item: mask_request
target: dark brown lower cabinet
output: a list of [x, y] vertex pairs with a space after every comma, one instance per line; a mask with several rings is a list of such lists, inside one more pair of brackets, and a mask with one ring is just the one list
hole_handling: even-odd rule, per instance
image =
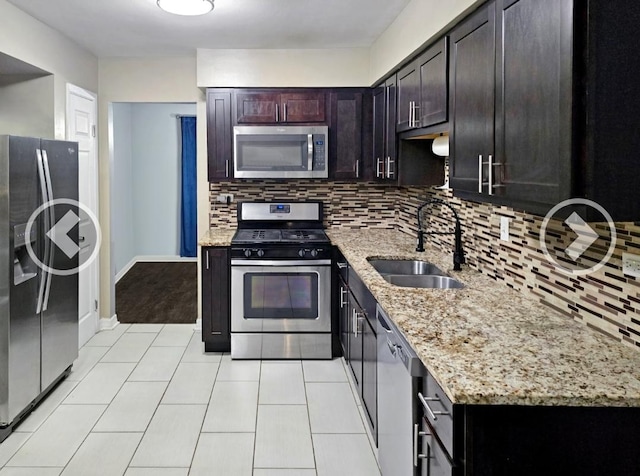
[[202, 265], [201, 269], [202, 283], [202, 338], [206, 352], [230, 352], [230, 258], [229, 247], [203, 247], [201, 255]]
[[[362, 396], [363, 406], [366, 412], [371, 429], [375, 439], [377, 440], [376, 430], [377, 426], [377, 336], [371, 323], [368, 319], [365, 319], [362, 325]], [[375, 319], [375, 315], [370, 316]]]

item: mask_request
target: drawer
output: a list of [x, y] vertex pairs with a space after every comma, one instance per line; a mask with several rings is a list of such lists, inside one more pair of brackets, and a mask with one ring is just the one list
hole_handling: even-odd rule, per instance
[[423, 417], [420, 432], [421, 443], [420, 448], [420, 453], [417, 457], [419, 470], [418, 474], [421, 476], [453, 476], [454, 467], [445, 450], [434, 435], [434, 431]]
[[423, 383], [422, 392], [418, 394], [418, 398], [423, 411], [424, 416], [436, 433], [449, 455], [453, 455], [453, 405], [440, 386], [429, 372]]

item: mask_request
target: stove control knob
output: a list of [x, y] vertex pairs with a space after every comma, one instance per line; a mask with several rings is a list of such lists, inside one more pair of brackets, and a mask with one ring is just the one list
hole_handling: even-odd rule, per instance
[[311, 253], [311, 256], [315, 258], [316, 256], [317, 258], [318, 252], [316, 249], [312, 249], [310, 255]]
[[259, 257], [263, 257], [265, 253], [264, 250], [260, 249], [258, 249], [257, 252], [257, 256]]
[[305, 251], [304, 249], [300, 249], [298, 253], [300, 257], [305, 257], [306, 252]]
[[245, 257], [249, 258], [250, 256], [251, 258], [252, 253], [253, 252], [249, 249], [245, 249], [244, 252]]

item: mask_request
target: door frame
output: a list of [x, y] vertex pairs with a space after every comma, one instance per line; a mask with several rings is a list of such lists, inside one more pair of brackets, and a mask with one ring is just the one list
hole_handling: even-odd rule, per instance
[[[71, 94], [80, 96], [92, 101], [93, 105], [92, 115], [94, 120], [93, 129], [92, 145], [96, 161], [95, 176], [92, 181], [96, 186], [95, 196], [96, 202], [96, 210], [94, 211], [98, 216], [100, 201], [99, 179], [98, 122], [98, 95], [95, 93], [70, 83], [66, 83], [65, 135], [66, 139], [70, 141], [71, 131]], [[95, 309], [95, 319], [81, 319], [78, 315], [79, 323], [79, 347], [82, 347], [99, 329], [99, 310]], [[100, 262], [96, 259], [95, 264], [94, 297], [99, 304], [100, 296]]]

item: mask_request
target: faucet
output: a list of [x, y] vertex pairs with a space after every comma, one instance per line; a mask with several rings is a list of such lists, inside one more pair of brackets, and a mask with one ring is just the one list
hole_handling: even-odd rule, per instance
[[424, 252], [424, 235], [427, 234], [442, 234], [440, 235], [452, 234], [451, 232], [426, 232], [423, 230], [422, 217], [422, 209], [432, 204], [437, 204], [447, 206], [452, 212], [455, 219], [455, 229], [453, 233], [455, 237], [455, 246], [453, 255], [454, 271], [461, 271], [461, 264], [465, 264], [465, 258], [462, 246], [462, 232], [459, 217], [456, 211], [450, 203], [438, 198], [431, 198], [419, 206], [417, 210], [418, 228], [417, 244], [416, 251], [419, 252]]

